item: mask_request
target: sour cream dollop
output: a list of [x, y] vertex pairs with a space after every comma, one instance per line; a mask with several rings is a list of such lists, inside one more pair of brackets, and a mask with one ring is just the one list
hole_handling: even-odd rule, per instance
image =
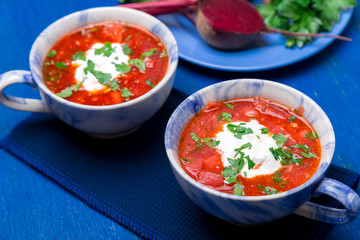
[[88, 72], [85, 74], [84, 70], [88, 64], [88, 59], [95, 63], [94, 70], [99, 71], [106, 73], [111, 74], [112, 79], [118, 76], [121, 72], [117, 71], [115, 64], [121, 64], [123, 63], [128, 64], [129, 57], [124, 54], [122, 47], [120, 43], [111, 43], [111, 48], [115, 49], [108, 57], [103, 54], [96, 54], [94, 50], [104, 48], [104, 44], [100, 43], [95, 43], [90, 49], [85, 52], [86, 60], [77, 59], [71, 63], [78, 66], [75, 72], [75, 78], [78, 84], [84, 80], [83, 85], [84, 89], [91, 92], [102, 90], [107, 86], [102, 85], [98, 80], [92, 73]]
[[222, 161], [225, 168], [230, 165], [228, 158], [235, 159], [238, 151], [234, 151], [247, 143], [251, 143], [251, 148], [246, 148], [241, 150], [244, 154], [244, 156], [248, 156], [255, 164], [254, 168], [249, 169], [249, 163], [245, 158], [244, 165], [240, 173], [243, 177], [251, 178], [260, 175], [265, 175], [274, 173], [281, 167], [280, 160], [276, 160], [269, 149], [271, 148], [276, 149], [278, 147], [275, 141], [269, 133], [263, 134], [261, 129], [266, 127], [258, 123], [257, 119], [249, 122], [233, 122], [230, 124], [236, 125], [243, 124], [242, 127], [250, 128], [254, 133], [244, 134], [241, 139], [235, 137], [233, 132], [230, 131], [227, 126], [229, 124], [224, 124], [223, 130], [216, 135], [216, 141], [221, 141], [217, 147], [222, 153]]

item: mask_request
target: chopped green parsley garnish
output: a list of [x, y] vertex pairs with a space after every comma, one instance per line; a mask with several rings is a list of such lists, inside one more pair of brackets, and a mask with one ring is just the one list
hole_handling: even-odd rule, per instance
[[143, 60], [139, 59], [129, 59], [128, 62], [129, 64], [134, 66], [138, 68], [139, 68], [140, 71], [144, 72], [146, 71], [145, 62]]
[[244, 190], [241, 184], [238, 182], [235, 187], [233, 191], [233, 194], [236, 195], [243, 196], [245, 195]]
[[86, 57], [84, 52], [83, 51], [79, 51], [77, 52], [72, 56], [72, 60], [74, 60], [74, 61], [79, 59], [80, 60], [86, 61]]
[[216, 141], [211, 138], [203, 138], [205, 144], [210, 147], [213, 148], [214, 148], [219, 145], [220, 141]]
[[71, 96], [73, 92], [77, 92], [79, 88], [84, 81], [81, 82], [77, 84], [71, 85], [73, 86], [68, 87], [62, 91], [56, 94], [58, 96], [64, 98], [70, 97]]
[[262, 134], [268, 134], [269, 130], [268, 128], [262, 128], [260, 129]]
[[253, 168], [254, 166], [255, 168], [255, 163], [251, 160], [249, 156], [245, 156], [244, 159], [245, 157], [248, 161], [248, 168], [249, 170]]
[[252, 144], [249, 142], [244, 144], [239, 148], [235, 149], [236, 152], [242, 151], [242, 150], [247, 148], [251, 149], [252, 148]]
[[153, 88], [157, 86], [153, 84], [152, 84], [149, 78], [148, 80], [147, 78], [146, 83], [146, 84], [152, 87]]
[[94, 75], [94, 76], [99, 82], [101, 84], [105, 86], [109, 86], [111, 90], [118, 89], [119, 89], [119, 87], [117, 81], [112, 80], [112, 77], [110, 73], [104, 73], [100, 71], [94, 70], [95, 64], [95, 63], [90, 60], [88, 60], [87, 62], [87, 66], [88, 67], [84, 68], [84, 73], [86, 74], [89, 72]]
[[196, 160], [194, 159], [180, 158], [184, 161], [186, 162], [190, 162]]
[[95, 55], [99, 55], [103, 54], [105, 57], [109, 57], [114, 51], [115, 53], [115, 48], [112, 47], [111, 43], [107, 42], [105, 42], [103, 47], [99, 48], [100, 49], [95, 49]]
[[229, 184], [235, 183], [237, 175], [240, 173], [245, 163], [243, 157], [234, 159], [228, 158], [227, 160], [229, 161], [230, 165], [230, 166], [225, 167], [222, 174], [225, 179], [225, 182]]
[[193, 132], [193, 133], [190, 134], [190, 135], [195, 142], [196, 142], [197, 146], [201, 148], [202, 146], [200, 138]]
[[167, 52], [165, 48], [160, 55], [161, 58], [166, 56]]
[[316, 154], [309, 153], [301, 152], [302, 156], [304, 156], [306, 158], [316, 158], [317, 157]]
[[116, 91], [120, 89], [120, 87], [118, 83], [116, 78], [115, 78], [111, 80], [109, 84], [109, 88], [113, 91]]
[[293, 153], [289, 151], [285, 150], [280, 147], [279, 147], [275, 149], [271, 147], [269, 150], [272, 154], [274, 156], [275, 160], [281, 160], [281, 164], [286, 165], [294, 163], [299, 163], [297, 164], [302, 165], [302, 163], [301, 159], [297, 159], [293, 157]]
[[289, 139], [286, 137], [281, 133], [277, 134], [279, 135], [274, 134], [272, 137], [276, 142], [279, 147], [281, 147], [285, 144], [284, 143]]
[[234, 109], [234, 105], [233, 105], [229, 103], [225, 103], [225, 106], [230, 109]]
[[308, 154], [309, 150], [309, 149], [307, 145], [298, 144], [294, 144], [290, 147], [295, 148], [300, 148], [307, 152]]
[[132, 36], [130, 35], [126, 37], [124, 41], [128, 41]]
[[289, 122], [291, 123], [295, 120], [296, 116], [297, 115], [291, 115], [293, 116], [289, 117]]
[[131, 93], [129, 89], [125, 88], [123, 89], [121, 89], [121, 95], [125, 98], [129, 98], [131, 95]]
[[128, 65], [124, 63], [118, 64], [117, 64], [113, 62], [111, 63], [114, 64], [117, 71], [124, 73], [128, 73], [131, 69], [132, 68]]
[[129, 55], [133, 53], [132, 49], [130, 48], [129, 47], [127, 44], [123, 44], [125, 45], [122, 45], [122, 49], [124, 54], [127, 55]]
[[[226, 158], [230, 164], [230, 166], [224, 167], [222, 176], [223, 175], [227, 184], [231, 184], [237, 182], [236, 177], [237, 179], [237, 176], [242, 170], [245, 164], [245, 160], [247, 161], [249, 170], [253, 168], [255, 164], [250, 158], [248, 155], [246, 157], [242, 150], [247, 148], [251, 149], [252, 146], [250, 142], [244, 144], [239, 148], [235, 149], [236, 153], [235, 157], [234, 159], [230, 158]], [[244, 175], [246, 175], [246, 172], [244, 172]], [[241, 155], [238, 157], [236, 156]]]
[[49, 57], [56, 57], [56, 50], [54, 49], [50, 51], [47, 55]]
[[276, 182], [282, 182], [283, 180], [282, 181], [281, 176], [279, 172], [277, 171], [276, 171], [273, 177], [273, 181]]
[[149, 57], [158, 51], [157, 48], [152, 48], [154, 49], [151, 49], [148, 51], [141, 54], [140, 58], [143, 59], [145, 57]]
[[306, 133], [305, 136], [307, 138], [312, 139], [310, 140], [318, 139], [318, 136], [316, 132], [310, 132], [310, 131]]
[[231, 122], [231, 118], [232, 116], [231, 114], [226, 112], [224, 112], [220, 113], [220, 116], [216, 117], [220, 120], [226, 120], [227, 122]]
[[67, 68], [67, 66], [65, 62], [56, 62], [55, 65], [57, 68], [62, 69]]
[[275, 188], [268, 186], [263, 187], [259, 184], [257, 185], [261, 192], [266, 193], [264, 194], [270, 195], [279, 193]]
[[250, 134], [254, 132], [253, 131], [251, 128], [248, 128], [244, 127], [245, 123], [240, 123], [239, 125], [229, 124], [228, 123], [227, 127], [233, 134], [234, 132], [234, 137], [239, 138], [237, 139], [242, 139], [242, 136], [246, 134]]

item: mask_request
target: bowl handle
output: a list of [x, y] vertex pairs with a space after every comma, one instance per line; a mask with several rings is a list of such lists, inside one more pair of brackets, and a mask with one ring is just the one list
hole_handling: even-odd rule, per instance
[[295, 211], [294, 213], [308, 218], [323, 222], [334, 224], [344, 224], [354, 220], [360, 211], [360, 198], [358, 194], [352, 189], [346, 185], [340, 182], [333, 179], [328, 178], [324, 178], [315, 189], [313, 196], [316, 197], [320, 196], [321, 194], [325, 194], [330, 196], [338, 201], [342, 204], [344, 208], [339, 209], [325, 206], [311, 202], [307, 202]]
[[0, 103], [4, 105], [9, 108], [17, 110], [35, 112], [51, 112], [47, 105], [44, 101], [35, 99], [15, 97], [13, 96], [7, 95], [4, 93], [4, 89], [9, 86], [13, 84], [20, 83], [24, 83], [30, 85], [34, 89], [38, 89], [34, 81], [30, 71], [18, 70], [13, 70], [15, 71], [10, 71], [0, 75]]

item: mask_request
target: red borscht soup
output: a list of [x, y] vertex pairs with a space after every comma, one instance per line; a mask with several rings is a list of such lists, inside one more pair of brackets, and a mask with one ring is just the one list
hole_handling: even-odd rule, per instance
[[43, 78], [46, 85], [50, 90], [59, 96], [73, 102], [82, 104], [99, 106], [117, 104], [134, 99], [146, 93], [156, 86], [164, 76], [168, 67], [168, 57], [166, 49], [160, 39], [148, 30], [140, 26], [130, 23], [119, 21], [106, 21], [91, 24], [75, 30], [61, 38], [49, 51], [43, 63]]
[[188, 175], [198, 182], [216, 190], [230, 194], [246, 196], [254, 196], [274, 194], [292, 189], [306, 182], [315, 172], [319, 165], [321, 154], [320, 142], [316, 133], [308, 121], [302, 116], [303, 108], [293, 109], [268, 99], [254, 97], [256, 98], [242, 98], [208, 103], [206, 107], [190, 120], [182, 132], [179, 144], [179, 155], [182, 167]]

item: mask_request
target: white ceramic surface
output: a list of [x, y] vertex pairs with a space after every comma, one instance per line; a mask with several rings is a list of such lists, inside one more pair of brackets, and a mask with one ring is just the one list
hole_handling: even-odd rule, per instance
[[[187, 98], [179, 105], [170, 118], [165, 131], [165, 145], [168, 157], [174, 174], [180, 186], [192, 201], [204, 210], [213, 215], [230, 222], [237, 224], [258, 224], [276, 220], [294, 212], [305, 217], [335, 224], [346, 223], [352, 220], [360, 213], [360, 199], [356, 192], [347, 186], [332, 179], [324, 177], [332, 159], [335, 147], [335, 138], [332, 126], [328, 118], [321, 108], [312, 100], [301, 92], [282, 84], [266, 80], [252, 79], [237, 79], [214, 84], [198, 91]], [[255, 96], [271, 99], [291, 107], [296, 108], [300, 105], [304, 106], [304, 117], [312, 124], [320, 139], [322, 150], [320, 166], [314, 175], [305, 184], [286, 192], [264, 196], [237, 196], [216, 191], [197, 182], [185, 173], [179, 162], [178, 151], [179, 138], [186, 123], [210, 101], [218, 101], [243, 97], [255, 97]], [[307, 202], [311, 197], [319, 194], [327, 194], [337, 199], [344, 205], [345, 209], [336, 209]]]
[[[168, 97], [172, 88], [178, 61], [178, 51], [177, 44], [173, 35], [167, 27], [160, 21], [154, 17], [138, 10], [116, 7], [103, 7], [89, 9], [73, 13], [62, 18], [52, 24], [43, 31], [36, 40], [33, 45], [30, 54], [30, 67], [31, 71], [17, 70], [5, 73], [0, 76], [0, 102], [7, 107], [23, 111], [42, 112], [49, 112], [54, 114], [62, 120], [73, 127], [90, 134], [101, 137], [112, 137], [125, 135], [135, 130], [158, 111]], [[169, 64], [167, 72], [165, 76], [157, 86], [147, 93], [131, 101], [114, 105], [104, 106], [93, 106], [83, 105], [71, 102], [59, 97], [50, 91], [45, 85], [42, 78], [42, 64], [46, 55], [49, 50], [57, 40], [67, 33], [75, 29], [93, 22], [105, 21], [106, 20], [120, 20], [130, 22], [147, 28], [160, 38], [166, 47], [169, 58]], [[16, 83], [24, 83], [38, 88], [42, 97], [42, 100], [15, 97], [6, 95], [3, 91], [6, 87]]]

